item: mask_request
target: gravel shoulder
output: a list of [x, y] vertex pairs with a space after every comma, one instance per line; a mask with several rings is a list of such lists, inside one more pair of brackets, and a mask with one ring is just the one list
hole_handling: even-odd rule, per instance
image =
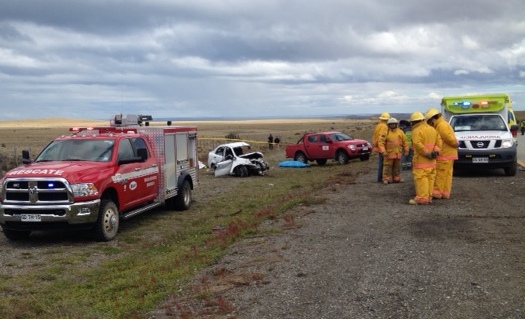
[[[525, 199], [524, 195], [525, 171], [520, 169], [515, 177], [507, 177], [497, 170], [463, 174], [454, 177], [452, 199], [435, 201], [428, 206], [411, 206], [406, 203], [414, 194], [410, 171], [403, 171], [404, 184], [384, 185], [374, 182], [376, 161], [370, 160], [367, 172], [349, 174], [346, 180], [333, 186], [338, 190], [314, 195], [327, 197], [326, 203], [320, 205], [294, 208], [294, 220], [270, 220], [261, 229], [261, 234], [240, 241], [233, 245], [225, 257], [199, 274], [188, 291], [167, 300], [150, 318], [435, 318], [525, 318]], [[214, 302], [201, 298], [187, 297], [200, 289], [213, 293]], [[265, 233], [264, 229], [279, 229]], [[313, 166], [308, 173], [316, 173]]]

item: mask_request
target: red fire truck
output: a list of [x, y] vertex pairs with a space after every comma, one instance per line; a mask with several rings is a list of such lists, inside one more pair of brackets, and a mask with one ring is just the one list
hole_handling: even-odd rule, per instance
[[90, 229], [98, 241], [110, 241], [118, 234], [119, 222], [164, 204], [170, 210], [188, 210], [191, 203], [191, 192], [198, 184], [197, 128], [192, 126], [172, 126], [170, 122], [161, 126], [150, 125], [151, 116], [118, 114], [110, 122], [110, 126], [70, 128], [71, 135], [57, 137], [46, 146], [34, 160], [29, 159], [29, 151], [23, 151], [23, 165], [6, 173], [0, 184], [0, 224], [6, 237], [12, 240], [27, 238], [33, 230]]

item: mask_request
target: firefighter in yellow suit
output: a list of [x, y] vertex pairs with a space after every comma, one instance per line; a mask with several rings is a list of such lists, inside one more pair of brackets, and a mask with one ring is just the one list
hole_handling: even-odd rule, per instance
[[401, 163], [401, 157], [409, 152], [407, 141], [405, 134], [398, 126], [398, 120], [392, 117], [387, 121], [388, 129], [386, 136], [379, 139], [379, 148], [383, 158], [383, 184], [396, 183], [402, 182], [400, 177]]
[[438, 199], [449, 199], [451, 193], [453, 174], [453, 166], [454, 160], [458, 159], [458, 154], [457, 149], [458, 145], [458, 141], [455, 136], [454, 131], [448, 122], [447, 123], [438, 109], [432, 108], [426, 112], [425, 116], [427, 123], [435, 128], [438, 132], [442, 140], [442, 149], [437, 157], [436, 172], [436, 177], [432, 197]]
[[390, 117], [390, 113], [384, 112], [379, 116], [379, 120], [374, 129], [372, 137], [373, 151], [378, 153], [378, 161], [377, 178], [377, 182], [382, 182], [383, 161], [383, 157], [380, 151], [379, 146], [379, 142], [380, 138], [384, 138], [388, 130], [387, 122]]
[[420, 112], [415, 112], [409, 117], [412, 124], [412, 146], [414, 151], [412, 171], [413, 175], [416, 194], [414, 198], [409, 200], [409, 204], [415, 205], [422, 204], [428, 204], [432, 202], [432, 194], [436, 173], [436, 160], [437, 156], [441, 150], [442, 142], [438, 132], [425, 121], [425, 116]]

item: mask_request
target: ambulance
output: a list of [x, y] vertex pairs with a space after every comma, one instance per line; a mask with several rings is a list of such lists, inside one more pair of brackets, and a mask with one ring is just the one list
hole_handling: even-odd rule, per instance
[[503, 93], [487, 94], [452, 96], [442, 97], [441, 108], [443, 116], [451, 125], [459, 142], [458, 151], [458, 158], [454, 164], [454, 168], [481, 169], [503, 168], [506, 176], [514, 176], [517, 172], [517, 143], [516, 138], [518, 129], [512, 109], [512, 103], [509, 96]]

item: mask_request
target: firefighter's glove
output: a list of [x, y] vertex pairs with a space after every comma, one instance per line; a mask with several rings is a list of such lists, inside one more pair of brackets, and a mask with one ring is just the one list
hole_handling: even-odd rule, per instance
[[436, 159], [438, 154], [436, 151], [431, 151], [427, 153], [426, 152], [425, 157], [426, 157], [430, 159]]
[[425, 156], [426, 158], [430, 159], [434, 159], [435, 157], [435, 152], [433, 151], [431, 151], [425, 154]]

